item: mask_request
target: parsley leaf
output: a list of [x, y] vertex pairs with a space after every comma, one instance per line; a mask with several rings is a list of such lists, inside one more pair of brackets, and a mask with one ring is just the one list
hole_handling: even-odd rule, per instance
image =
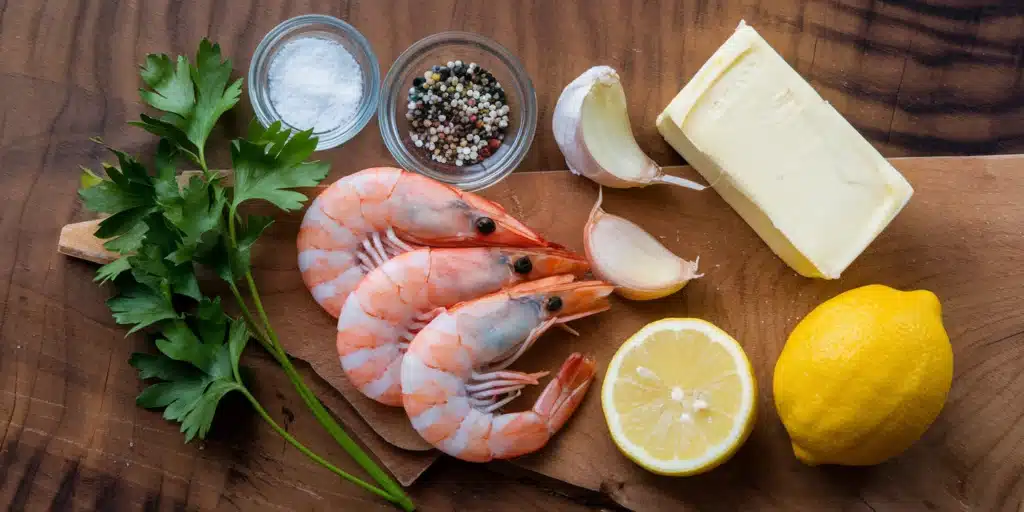
[[211, 427], [219, 402], [230, 391], [245, 389], [243, 385], [233, 381], [221, 380], [215, 380], [209, 384], [200, 398], [183, 417], [181, 431], [185, 433], [186, 442], [190, 441], [198, 435], [201, 439], [205, 437]]
[[147, 104], [166, 113], [159, 119], [143, 114], [140, 121], [131, 123], [170, 141], [181, 151], [187, 154], [205, 169], [205, 144], [217, 120], [238, 102], [241, 92], [242, 78], [228, 84], [233, 67], [229, 60], [222, 60], [220, 46], [203, 38], [195, 58], [195, 65], [190, 65], [187, 58], [180, 56], [175, 60], [163, 54], [147, 56], [141, 72], [142, 79], [149, 89], [140, 89], [140, 96]]
[[133, 226], [126, 232], [120, 236], [106, 242], [103, 246], [108, 250], [123, 254], [127, 254], [136, 250], [142, 244], [149, 229], [145, 222], [135, 222]]
[[176, 151], [179, 151], [189, 156], [196, 163], [202, 165], [202, 160], [199, 154], [199, 149], [189, 138], [187, 133], [176, 125], [185, 123], [182, 121], [176, 121], [173, 114], [169, 114], [162, 119], [158, 119], [143, 113], [140, 116], [140, 121], [132, 121], [127, 124], [139, 127], [153, 134], [161, 137], [165, 140], [174, 145]]
[[244, 277], [245, 269], [239, 265], [239, 260], [237, 256], [237, 251], [232, 250], [228, 234], [223, 232], [218, 238], [216, 245], [217, 249], [200, 254], [196, 253], [196, 261], [214, 270], [218, 277], [227, 282], [232, 283], [236, 282]]
[[101, 178], [87, 169], [83, 169], [82, 180], [83, 187], [78, 193], [89, 210], [112, 214], [100, 222], [95, 235], [100, 238], [109, 239], [104, 246], [109, 250], [125, 254], [132, 252], [144, 243], [147, 230], [146, 220], [157, 211], [155, 182], [144, 166], [130, 155], [112, 148], [108, 148], [118, 158], [118, 166], [103, 165], [107, 178]]
[[179, 186], [176, 177], [176, 170], [175, 161], [178, 156], [178, 150], [166, 139], [161, 139], [157, 149], [154, 161], [156, 170], [156, 176], [154, 182], [154, 191], [158, 204], [165, 205], [179, 197]]
[[251, 269], [251, 249], [259, 237], [274, 221], [270, 217], [254, 215], [250, 215], [241, 226], [236, 245], [234, 249], [230, 254], [230, 264], [235, 275], [243, 275]]
[[161, 333], [163, 338], [156, 342], [160, 355], [134, 354], [129, 362], [137, 369], [141, 379], [157, 379], [161, 381], [146, 388], [136, 399], [137, 405], [152, 409], [164, 408], [164, 418], [179, 422], [187, 443], [196, 437], [204, 438], [212, 425], [216, 410], [222, 398], [231, 391], [245, 389], [240, 379], [239, 358], [250, 336], [243, 320], [227, 318], [217, 301], [203, 300], [191, 320], [202, 328], [194, 330], [183, 320], [166, 323]]
[[176, 361], [187, 362], [209, 374], [215, 358], [215, 353], [219, 346], [216, 342], [202, 343], [187, 324], [180, 320], [166, 324], [162, 331], [164, 338], [156, 341], [156, 346], [163, 354]]
[[203, 297], [197, 306], [194, 318], [194, 322], [198, 336], [202, 339], [218, 339], [223, 337], [227, 328], [228, 318], [225, 314], [221, 304], [220, 298], [217, 297], [212, 300]]
[[172, 266], [168, 278], [168, 282], [173, 293], [191, 298], [195, 300], [201, 300], [203, 296], [192, 264], [188, 263]]
[[124, 272], [130, 270], [131, 266], [127, 257], [120, 257], [112, 262], [102, 266], [97, 271], [94, 281], [101, 284], [115, 279]]
[[157, 355], [142, 353], [134, 353], [129, 360], [130, 364], [139, 371], [139, 377], [144, 380], [153, 378], [170, 381], [177, 380], [186, 380], [194, 377], [198, 375], [196, 368], [186, 363], [179, 362], [162, 355]]
[[191, 78], [189, 62], [185, 56], [178, 56], [174, 62], [165, 54], [149, 54], [139, 73], [143, 81], [152, 91], [140, 89], [139, 93], [143, 101], [157, 109], [176, 114], [183, 119], [189, 116], [195, 101], [194, 90]]
[[140, 223], [144, 222], [147, 217], [157, 209], [151, 206], [128, 209], [110, 216], [100, 222], [94, 235], [99, 238], [104, 239], [117, 237], [125, 234], [133, 230]]
[[115, 297], [108, 300], [107, 304], [117, 324], [136, 324], [127, 332], [130, 334], [160, 321], [179, 317], [172, 304], [169, 295], [142, 285], [137, 285], [131, 287]]
[[264, 130], [254, 125], [250, 126], [250, 140], [242, 139], [233, 141], [231, 153], [235, 173], [232, 206], [236, 207], [245, 201], [263, 199], [286, 211], [298, 210], [307, 198], [303, 194], [288, 189], [299, 187], [312, 187], [319, 183], [328, 174], [329, 164], [320, 162], [303, 162], [315, 151], [316, 139], [310, 130], [293, 134], [289, 131], [282, 130], [279, 121]]
[[128, 260], [131, 267], [131, 273], [136, 281], [150, 288], [157, 290], [166, 290], [168, 295], [172, 294], [183, 295], [199, 301], [202, 297], [192, 263], [188, 262], [177, 264], [170, 261], [165, 257], [166, 252], [162, 251], [160, 247], [153, 245], [145, 245], [139, 249], [137, 253], [130, 256]]
[[195, 175], [182, 190], [178, 200], [170, 201], [164, 210], [165, 218], [181, 232], [182, 237], [179, 247], [167, 256], [171, 262], [182, 263], [192, 260], [196, 251], [202, 247], [207, 248], [214, 243], [224, 224], [224, 208], [226, 204], [224, 188], [207, 182]]
[[242, 319], [233, 319], [230, 325], [228, 336], [228, 346], [229, 358], [228, 362], [237, 378], [240, 368], [240, 358], [252, 334]]
[[205, 39], [201, 42], [196, 58], [197, 66], [192, 68], [191, 75], [197, 89], [197, 96], [194, 123], [189, 133], [190, 137], [199, 147], [203, 146], [208, 135], [221, 115], [231, 109], [238, 101], [241, 94], [242, 78], [238, 79], [229, 85], [232, 66], [229, 60], [222, 61], [220, 47]]
[[[189, 408], [193, 407], [209, 383], [208, 379], [199, 372], [186, 377], [154, 384], [145, 389], [136, 399], [137, 404], [146, 408], [162, 408], [167, 407], [164, 418], [176, 420], [183, 415], [178, 411], [183, 409], [187, 412]], [[164, 360], [172, 361], [164, 356]]]
[[80, 184], [82, 189], [87, 189], [100, 184], [105, 180], [94, 173], [89, 169], [81, 165], [80, 168], [83, 172], [80, 178]]
[[126, 153], [107, 147], [118, 158], [118, 166], [103, 164], [107, 178], [103, 179], [86, 169], [82, 176], [82, 182], [90, 184], [81, 189], [79, 193], [86, 208], [98, 212], [113, 214], [141, 206], [151, 206], [154, 202], [152, 180], [144, 166], [134, 158]]

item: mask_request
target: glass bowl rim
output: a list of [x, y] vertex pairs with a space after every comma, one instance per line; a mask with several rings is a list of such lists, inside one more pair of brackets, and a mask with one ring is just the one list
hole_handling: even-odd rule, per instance
[[[525, 158], [535, 137], [539, 114], [534, 85], [522, 62], [506, 48], [495, 40], [477, 33], [456, 30], [435, 33], [416, 41], [398, 56], [382, 82], [381, 89], [382, 98], [378, 106], [378, 126], [385, 144], [392, 156], [402, 168], [415, 172], [468, 191], [479, 191], [501, 181], [515, 170]], [[400, 76], [407, 73], [412, 62], [431, 50], [449, 45], [462, 46], [473, 46], [494, 57], [507, 68], [519, 96], [520, 106], [514, 110], [520, 117], [521, 132], [511, 143], [508, 151], [502, 161], [490, 172], [474, 179], [460, 180], [426, 166], [417, 165], [407, 145], [403, 143], [399, 131], [398, 110], [405, 101], [399, 102], [397, 96], [405, 89], [398, 82]]]
[[[343, 20], [329, 15], [319, 14], [305, 14], [290, 18], [278, 24], [265, 35], [253, 52], [247, 75], [247, 87], [250, 103], [259, 122], [265, 127], [276, 121], [283, 121], [272, 115], [268, 99], [257, 101], [267, 94], [257, 95], [258, 88], [266, 91], [266, 86], [258, 84], [257, 75], [258, 69], [269, 64], [268, 58], [272, 51], [285, 42], [289, 33], [301, 28], [315, 26], [323, 26], [329, 31], [352, 43], [369, 64], [365, 66], [357, 56], [353, 56], [364, 74], [364, 88], [369, 90], [362, 100], [356, 115], [350, 123], [320, 134], [315, 134], [319, 139], [316, 151], [321, 151], [339, 146], [355, 137], [370, 121], [377, 109], [380, 98], [381, 88], [380, 66], [376, 55], [366, 37], [355, 27]], [[365, 87], [365, 81], [370, 81], [370, 87]]]

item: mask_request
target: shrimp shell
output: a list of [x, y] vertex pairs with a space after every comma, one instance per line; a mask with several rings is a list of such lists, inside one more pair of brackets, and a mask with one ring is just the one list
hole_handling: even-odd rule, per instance
[[380, 167], [367, 169], [339, 179], [321, 193], [311, 204], [304, 216], [297, 239], [298, 263], [305, 284], [321, 307], [334, 317], [338, 316], [347, 297], [367, 272], [395, 256], [421, 246], [448, 247], [493, 246], [524, 247], [557, 247], [507, 213], [500, 205], [474, 194], [398, 168]]
[[601, 281], [573, 282], [573, 276], [556, 276], [522, 284], [479, 299], [460, 304], [437, 315], [414, 339], [402, 360], [401, 385], [404, 406], [413, 426], [425, 440], [444, 452], [460, 459], [479, 462], [514, 457], [538, 450], [562, 427], [581, 402], [595, 374], [596, 361], [579, 353], [571, 354], [529, 411], [501, 414], [494, 412], [521, 394], [522, 387], [534, 384], [547, 373], [522, 373], [504, 369], [532, 345], [549, 327], [609, 309], [608, 296], [614, 287]]
[[443, 307], [482, 296], [522, 282], [560, 274], [573, 274], [580, 277], [590, 269], [586, 259], [574, 253], [553, 249], [473, 248], [434, 249], [424, 248], [399, 255], [368, 273], [348, 297], [339, 317], [336, 343], [342, 367], [352, 384], [367, 396], [385, 405], [402, 406], [400, 383], [401, 358], [415, 334]]

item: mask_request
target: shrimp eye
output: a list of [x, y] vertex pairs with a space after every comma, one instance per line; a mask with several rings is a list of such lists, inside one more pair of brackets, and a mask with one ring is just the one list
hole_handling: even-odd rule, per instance
[[486, 217], [482, 217], [477, 219], [475, 224], [478, 232], [482, 234], [487, 235], [492, 233], [496, 231], [496, 224], [492, 218]]
[[562, 308], [563, 304], [561, 297], [553, 296], [548, 299], [545, 306], [546, 310], [550, 312], [556, 312]]
[[532, 263], [529, 257], [524, 256], [519, 258], [515, 261], [513, 265], [513, 269], [516, 273], [521, 274], [529, 274], [532, 270]]

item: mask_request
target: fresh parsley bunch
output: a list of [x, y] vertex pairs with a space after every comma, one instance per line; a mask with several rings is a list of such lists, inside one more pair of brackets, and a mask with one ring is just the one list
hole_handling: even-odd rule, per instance
[[[80, 195], [87, 209], [106, 215], [95, 233], [119, 258], [97, 270], [96, 281], [115, 283], [118, 293], [107, 302], [116, 322], [130, 327], [128, 334], [145, 329], [154, 339], [157, 353], [134, 353], [129, 361], [143, 379], [153, 382], [136, 399], [141, 407], [164, 410], [164, 418], [180, 423], [187, 442], [207, 435], [222, 397], [232, 392], [240, 393], [275, 431], [310, 458], [345, 479], [410, 511], [415, 507], [400, 487], [349, 437], [302, 380], [281, 345], [263, 307], [251, 270], [251, 248], [273, 219], [239, 213], [239, 206], [252, 201], [267, 201], [285, 212], [300, 209], [307, 197], [292, 189], [314, 186], [327, 176], [328, 164], [308, 161], [318, 142], [309, 131], [295, 133], [276, 123], [266, 128], [253, 121], [245, 137], [231, 141], [231, 175], [209, 170], [206, 160], [206, 143], [218, 119], [238, 103], [242, 79], [231, 82], [232, 65], [222, 57], [219, 46], [203, 39], [193, 64], [183, 56], [149, 55], [141, 69], [143, 101], [162, 113], [158, 118], [144, 114], [134, 124], [161, 138], [154, 159], [154, 173], [129, 154], [110, 148], [118, 163], [104, 166], [102, 176], [83, 168]], [[278, 361], [317, 420], [381, 487], [374, 486], [336, 467], [309, 450], [277, 424], [247, 388], [238, 362], [250, 337], [255, 339]], [[199, 264], [213, 269], [228, 285], [243, 316], [235, 319], [225, 313], [219, 297], [204, 296], [195, 272]], [[184, 159], [198, 167], [199, 173], [178, 174], [177, 164]], [[253, 316], [238, 286], [244, 281], [259, 318]]]

